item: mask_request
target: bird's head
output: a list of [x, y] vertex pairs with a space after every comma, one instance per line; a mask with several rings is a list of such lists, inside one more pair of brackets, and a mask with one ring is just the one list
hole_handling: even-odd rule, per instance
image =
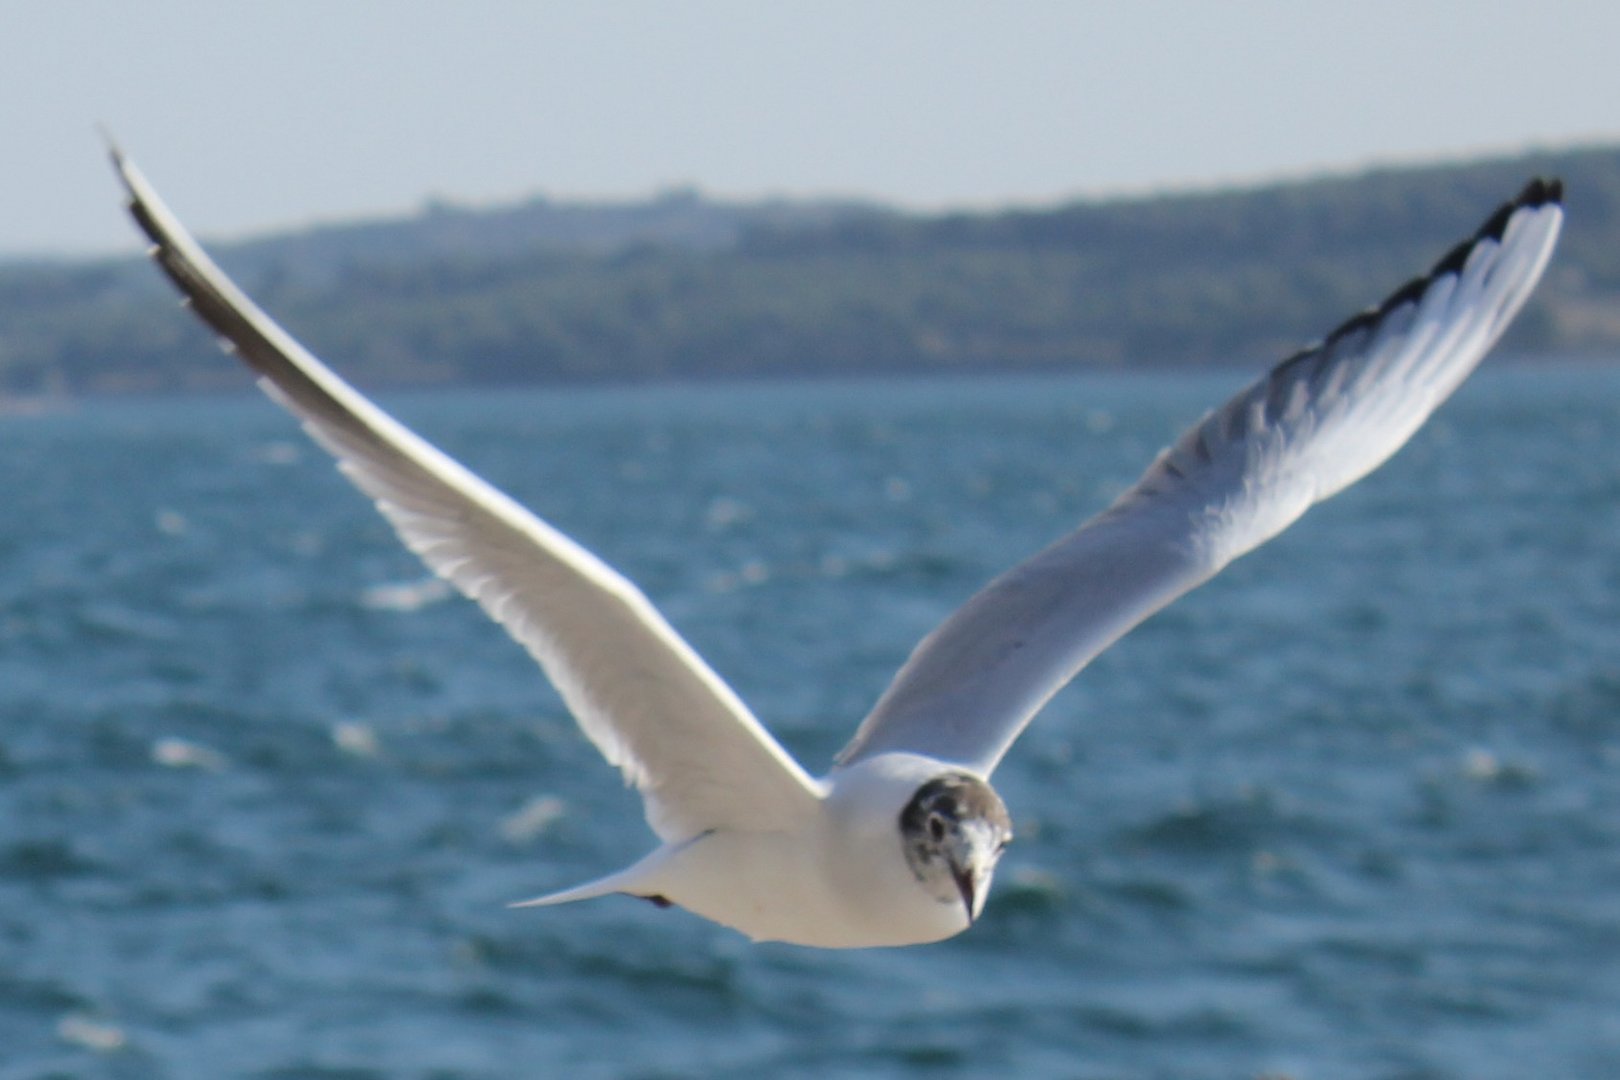
[[1003, 802], [986, 781], [965, 772], [952, 771], [935, 777], [920, 786], [900, 814], [899, 825], [906, 858], [919, 883], [940, 903], [962, 904], [970, 924], [978, 917], [988, 893], [994, 869], [1012, 834], [1011, 820]]

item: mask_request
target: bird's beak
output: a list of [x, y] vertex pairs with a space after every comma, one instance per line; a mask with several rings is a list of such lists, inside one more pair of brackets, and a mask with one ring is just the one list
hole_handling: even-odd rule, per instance
[[957, 868], [953, 866], [952, 870], [953, 878], [964, 903], [969, 924], [972, 925], [976, 918], [976, 885], [974, 876], [971, 870]]

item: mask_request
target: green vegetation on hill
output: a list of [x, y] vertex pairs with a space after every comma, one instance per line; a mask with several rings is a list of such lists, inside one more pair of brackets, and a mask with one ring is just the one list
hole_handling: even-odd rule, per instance
[[[1081, 203], [1045, 210], [924, 216], [846, 203], [727, 204], [680, 191], [637, 206], [570, 206], [540, 201], [489, 212], [434, 206], [413, 219], [320, 229], [223, 248], [215, 253], [262, 304], [317, 351], [368, 386], [457, 381], [500, 383], [827, 374], [991, 371], [1233, 364], [1258, 367], [1312, 339], [1422, 270], [1535, 173], [1560, 174], [1567, 183], [1571, 219], [1552, 273], [1508, 342], [1521, 353], [1620, 353], [1620, 149], [1590, 149], [1440, 166], [1393, 169], [1243, 190]], [[238, 386], [242, 379], [181, 310], [155, 270], [130, 260], [0, 264], [0, 394], [81, 394]]]

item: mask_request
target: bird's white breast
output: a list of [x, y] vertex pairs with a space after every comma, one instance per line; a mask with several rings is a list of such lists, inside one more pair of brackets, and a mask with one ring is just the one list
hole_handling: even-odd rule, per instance
[[937, 941], [964, 930], [969, 925], [961, 905], [940, 903], [919, 884], [905, 857], [899, 827], [900, 812], [917, 787], [946, 768], [941, 763], [917, 755], [891, 754], [876, 757], [834, 774], [816, 815], [795, 832], [716, 830], [671, 851], [646, 884], [686, 909], [759, 940], [775, 940], [826, 948], [896, 946]]

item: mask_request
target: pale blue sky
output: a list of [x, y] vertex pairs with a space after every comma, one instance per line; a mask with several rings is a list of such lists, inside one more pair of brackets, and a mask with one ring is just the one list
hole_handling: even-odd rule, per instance
[[724, 196], [846, 194], [926, 208], [1048, 202], [1071, 196], [1146, 191], [1570, 143], [1620, 141], [1620, 5], [1609, 0], [1284, 2], [1188, 0], [998, 3], [723, 0], [585, 2], [313, 0], [0, 0], [0, 140], [6, 164], [0, 254], [136, 250], [93, 129], [104, 121], [198, 232], [227, 237], [322, 220], [410, 211], [431, 196], [475, 204], [529, 196], [635, 197], [682, 183]]

